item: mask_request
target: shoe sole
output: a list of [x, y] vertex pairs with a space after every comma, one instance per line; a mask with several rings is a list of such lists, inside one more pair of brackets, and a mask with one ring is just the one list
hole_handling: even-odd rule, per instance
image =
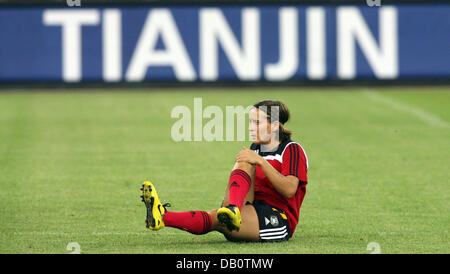
[[146, 227], [149, 228], [154, 228], [156, 224], [156, 221], [154, 217], [153, 218], [153, 213], [154, 197], [152, 197], [152, 193], [153, 189], [152, 189], [151, 185], [143, 183], [141, 190], [142, 196], [141, 194], [142, 201], [145, 205], [147, 210], [146, 223]]
[[230, 216], [234, 214], [232, 211], [227, 208], [220, 208], [217, 213], [217, 217], [220, 223], [225, 224], [230, 231], [236, 230], [239, 231], [240, 227], [239, 227], [234, 224], [233, 223], [233, 218]]

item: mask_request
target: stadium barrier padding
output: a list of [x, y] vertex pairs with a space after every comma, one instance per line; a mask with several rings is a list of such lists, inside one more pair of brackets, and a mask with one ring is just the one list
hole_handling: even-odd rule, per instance
[[317, 5], [310, 1], [263, 1], [253, 4], [243, 1], [201, 3], [206, 1], [177, 2], [145, 1], [128, 1], [126, 5], [112, 5], [120, 1], [80, 1], [80, 6], [70, 5], [65, 1], [42, 1], [41, 5], [26, 5], [30, 1], [3, 2], [0, 8], [0, 83], [134, 83], [151, 82], [194, 83], [314, 81], [319, 82], [348, 81], [445, 80], [450, 79], [450, 5], [448, 1], [423, 2], [381, 1], [378, 7], [374, 1], [320, 1]]

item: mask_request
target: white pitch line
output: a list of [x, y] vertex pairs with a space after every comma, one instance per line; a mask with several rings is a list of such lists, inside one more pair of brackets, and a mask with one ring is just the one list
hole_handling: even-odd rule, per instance
[[445, 128], [450, 128], [450, 123], [447, 122], [438, 117], [423, 110], [419, 108], [407, 105], [396, 101], [386, 97], [374, 91], [366, 90], [362, 93], [366, 95], [366, 96], [375, 101], [380, 102], [396, 110], [408, 113], [412, 115], [421, 120], [429, 125], [434, 127]]

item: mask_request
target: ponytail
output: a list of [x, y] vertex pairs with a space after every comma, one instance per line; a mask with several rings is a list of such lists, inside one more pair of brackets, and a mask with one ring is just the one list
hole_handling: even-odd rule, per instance
[[283, 124], [280, 123], [279, 129], [279, 133], [280, 141], [282, 142], [291, 139], [292, 131], [285, 128]]

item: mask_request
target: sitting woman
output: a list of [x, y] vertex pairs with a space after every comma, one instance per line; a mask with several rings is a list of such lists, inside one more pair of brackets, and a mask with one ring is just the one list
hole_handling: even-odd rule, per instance
[[197, 235], [205, 234], [211, 231], [217, 231], [223, 234], [229, 241], [287, 241], [293, 234], [299, 220], [299, 213], [306, 191], [308, 163], [307, 157], [301, 145], [291, 140], [291, 132], [284, 127], [290, 116], [287, 106], [280, 101], [264, 100], [255, 104], [249, 113], [249, 132], [253, 142], [250, 148], [244, 148], [237, 154], [221, 208], [208, 211], [196, 211], [174, 212], [166, 210], [167, 204], [162, 204], [152, 183], [145, 181], [141, 189], [143, 201], [147, 209], [146, 226], [153, 231], [166, 227], [178, 228]]

